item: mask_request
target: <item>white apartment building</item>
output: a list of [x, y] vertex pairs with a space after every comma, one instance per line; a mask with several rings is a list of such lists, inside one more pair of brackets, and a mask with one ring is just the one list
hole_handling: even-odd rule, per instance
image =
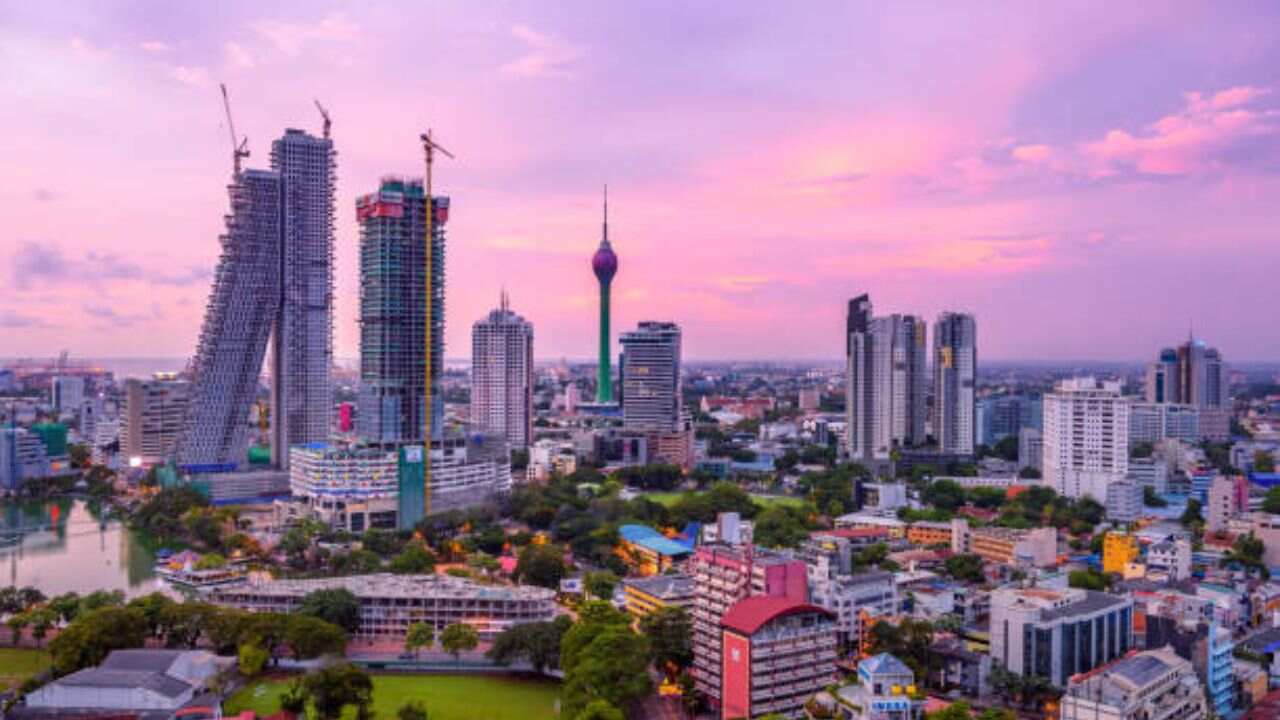
[[1207, 716], [1205, 693], [1191, 662], [1178, 656], [1170, 646], [1146, 651], [1118, 661], [1091, 675], [1072, 681], [1061, 701], [1061, 720], [1201, 720]]
[[358, 533], [372, 527], [395, 528], [399, 488], [398, 451], [372, 447], [342, 447], [315, 443], [291, 448], [289, 465], [290, 491], [294, 498], [306, 503], [309, 510], [329, 525]]
[[509, 309], [509, 299], [504, 292], [500, 307], [472, 325], [472, 370], [470, 404], [470, 419], [473, 427], [503, 434], [512, 448], [526, 448], [532, 439], [534, 369], [533, 364], [533, 325]]
[[1134, 522], [1142, 517], [1144, 505], [1144, 493], [1143, 486], [1131, 480], [1122, 480], [1108, 484], [1106, 491], [1105, 502], [1106, 516], [1110, 521], [1120, 523]]
[[1088, 496], [1101, 501], [1106, 500], [1108, 484], [1125, 479], [1128, 470], [1129, 418], [1128, 402], [1121, 396], [1121, 382], [1113, 380], [1099, 381], [1091, 376], [1060, 381], [1054, 392], [1044, 395], [1043, 472], [1045, 483], [1062, 495], [1073, 498]]
[[[125, 383], [120, 419], [120, 454], [132, 464], [148, 465], [163, 462], [172, 454], [183, 429], [190, 402], [190, 384], [169, 375], [157, 374], [153, 380], [128, 379]], [[247, 416], [243, 422], [247, 426]]]
[[1169, 579], [1174, 582], [1191, 577], [1192, 561], [1192, 545], [1187, 539], [1170, 537], [1147, 547], [1146, 564], [1148, 572], [1154, 571], [1166, 573]]

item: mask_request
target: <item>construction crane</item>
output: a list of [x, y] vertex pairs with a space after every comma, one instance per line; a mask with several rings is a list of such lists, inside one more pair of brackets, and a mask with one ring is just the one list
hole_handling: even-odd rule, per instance
[[432, 410], [433, 406], [432, 388], [433, 304], [433, 243], [434, 205], [432, 191], [432, 169], [436, 150], [451, 159], [455, 159], [451, 153], [432, 139], [431, 130], [420, 135], [425, 157], [425, 243], [425, 344], [426, 355], [424, 399], [425, 431], [424, 436], [426, 451], [423, 462], [424, 474], [424, 517], [430, 513], [431, 475]]
[[234, 126], [226, 85], [224, 83], [220, 85], [233, 151], [233, 163], [234, 175], [238, 177], [241, 171], [241, 162], [242, 158], [247, 158], [250, 154], [247, 148], [247, 137], [238, 141]]
[[313, 100], [316, 107], [322, 116], [323, 120], [323, 137], [326, 139], [330, 138], [331, 124], [331, 119], [329, 114], [325, 107], [317, 99]]

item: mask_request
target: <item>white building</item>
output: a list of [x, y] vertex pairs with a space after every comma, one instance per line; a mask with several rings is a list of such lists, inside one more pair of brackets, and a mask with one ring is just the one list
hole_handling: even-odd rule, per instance
[[994, 662], [1019, 675], [1045, 677], [1054, 686], [1065, 687], [1070, 676], [1097, 668], [1127, 653], [1132, 646], [1133, 632], [1133, 599], [1129, 597], [1079, 589], [1019, 588], [1006, 587], [993, 591], [990, 626], [991, 652]]
[[1060, 720], [1203, 720], [1206, 716], [1205, 693], [1191, 662], [1178, 656], [1171, 647], [1146, 651], [1118, 661], [1092, 674], [1071, 682], [1061, 702]]
[[1030, 467], [1043, 472], [1043, 436], [1040, 430], [1029, 427], [1019, 429], [1018, 440], [1018, 465], [1022, 468]]
[[25, 706], [40, 712], [41, 717], [72, 717], [165, 716], [187, 705], [200, 693], [213, 687], [219, 674], [235, 664], [235, 659], [219, 657], [202, 650], [129, 649], [112, 651], [99, 666], [80, 670], [53, 681], [26, 695]]
[[59, 415], [79, 412], [85, 397], [85, 378], [80, 376], [58, 376], [53, 379], [51, 387], [52, 391], [52, 404]]
[[509, 309], [509, 297], [503, 292], [500, 307], [472, 325], [472, 370], [470, 404], [470, 419], [473, 427], [503, 434], [513, 448], [526, 448], [532, 440], [534, 368], [533, 363], [533, 325]]
[[1158, 443], [1170, 437], [1190, 444], [1199, 442], [1201, 436], [1200, 427], [1200, 410], [1195, 404], [1131, 402], [1129, 408], [1129, 439], [1131, 444], [1142, 443]]
[[847, 356], [846, 415], [848, 424], [847, 449], [849, 456], [856, 460], [888, 460], [893, 448], [921, 444], [925, 438], [926, 323], [917, 316], [896, 314], [873, 318], [869, 296], [863, 295], [850, 301], [846, 331]]
[[[190, 403], [191, 386], [188, 382], [175, 379], [171, 374], [157, 374], [152, 380], [127, 379], [125, 383], [120, 418], [120, 454], [132, 464], [150, 465], [165, 461], [172, 455], [183, 430]], [[247, 415], [243, 420], [244, 426], [248, 424]]]
[[933, 432], [942, 453], [973, 454], [975, 441], [975, 415], [974, 392], [976, 365], [976, 324], [973, 315], [944, 312], [938, 316], [934, 329], [934, 421]]
[[1183, 538], [1170, 537], [1152, 544], [1147, 548], [1146, 563], [1148, 572], [1154, 571], [1165, 573], [1170, 581], [1184, 580], [1190, 577], [1192, 566], [1192, 546], [1190, 542]]
[[1136, 482], [1145, 487], [1152, 487], [1157, 494], [1165, 494], [1168, 489], [1168, 477], [1169, 471], [1168, 462], [1162, 458], [1154, 457], [1130, 459], [1126, 475], [1126, 479]]
[[331, 526], [358, 533], [372, 527], [395, 529], [396, 523], [399, 472], [398, 467], [398, 451], [372, 447], [344, 447], [315, 443], [290, 449], [290, 492], [295, 499], [305, 502], [311, 512]]
[[1214, 533], [1226, 531], [1230, 519], [1236, 514], [1237, 510], [1235, 499], [1235, 482], [1230, 478], [1221, 475], [1214, 478], [1209, 487], [1207, 495], [1207, 508], [1205, 509], [1206, 529]]
[[1045, 483], [1062, 495], [1073, 498], [1091, 496], [1097, 500], [1106, 500], [1108, 484], [1125, 479], [1128, 466], [1128, 404], [1121, 396], [1121, 383], [1117, 381], [1099, 381], [1091, 377], [1064, 380], [1058, 383], [1055, 392], [1044, 395], [1043, 472]]
[[1143, 486], [1135, 482], [1127, 480], [1122, 480], [1108, 484], [1106, 491], [1105, 501], [1106, 517], [1113, 522], [1124, 523], [1133, 522], [1142, 517], [1144, 505], [1144, 493]]
[[861, 627], [863, 617], [874, 618], [896, 614], [899, 600], [893, 575], [887, 572], [873, 570], [855, 574], [839, 574], [831, 578], [824, 578], [811, 586], [810, 601], [830, 611], [836, 616], [837, 634], [842, 642], [858, 643], [865, 628]]

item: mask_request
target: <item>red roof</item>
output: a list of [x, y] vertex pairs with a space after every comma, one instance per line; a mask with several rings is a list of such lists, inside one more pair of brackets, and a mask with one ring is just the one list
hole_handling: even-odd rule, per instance
[[874, 527], [869, 527], [865, 528], [840, 528], [810, 532], [810, 537], [815, 537], [825, 535], [850, 539], [888, 536], [889, 532], [886, 528]]
[[731, 606], [721, 620], [721, 626], [750, 636], [766, 624], [778, 618], [796, 614], [815, 612], [830, 616], [829, 612], [823, 608], [801, 601], [784, 597], [764, 596], [752, 596], [743, 599]]

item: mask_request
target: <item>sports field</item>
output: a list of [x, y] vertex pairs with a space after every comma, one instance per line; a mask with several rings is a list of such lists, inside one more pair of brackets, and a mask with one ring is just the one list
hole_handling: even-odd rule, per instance
[[[779, 504], [800, 507], [804, 504], [804, 499], [799, 497], [752, 494], [750, 497], [761, 506], [766, 508], [775, 504]], [[678, 492], [653, 492], [642, 494], [645, 498], [669, 507], [685, 493]]]
[[29, 678], [49, 668], [51, 660], [48, 651], [24, 648], [0, 648], [0, 690], [16, 687]]
[[[421, 675], [388, 674], [374, 676], [374, 710], [378, 718], [394, 718], [398, 709], [408, 701], [418, 701], [424, 704], [431, 720], [469, 720], [477, 717], [495, 720], [555, 720], [560, 684], [554, 681], [503, 675]], [[287, 690], [289, 679], [273, 678], [252, 683], [224, 703], [224, 715], [230, 715], [246, 710], [253, 710], [259, 714], [274, 713], [280, 709], [279, 697]], [[354, 709], [343, 716], [354, 717]]]

